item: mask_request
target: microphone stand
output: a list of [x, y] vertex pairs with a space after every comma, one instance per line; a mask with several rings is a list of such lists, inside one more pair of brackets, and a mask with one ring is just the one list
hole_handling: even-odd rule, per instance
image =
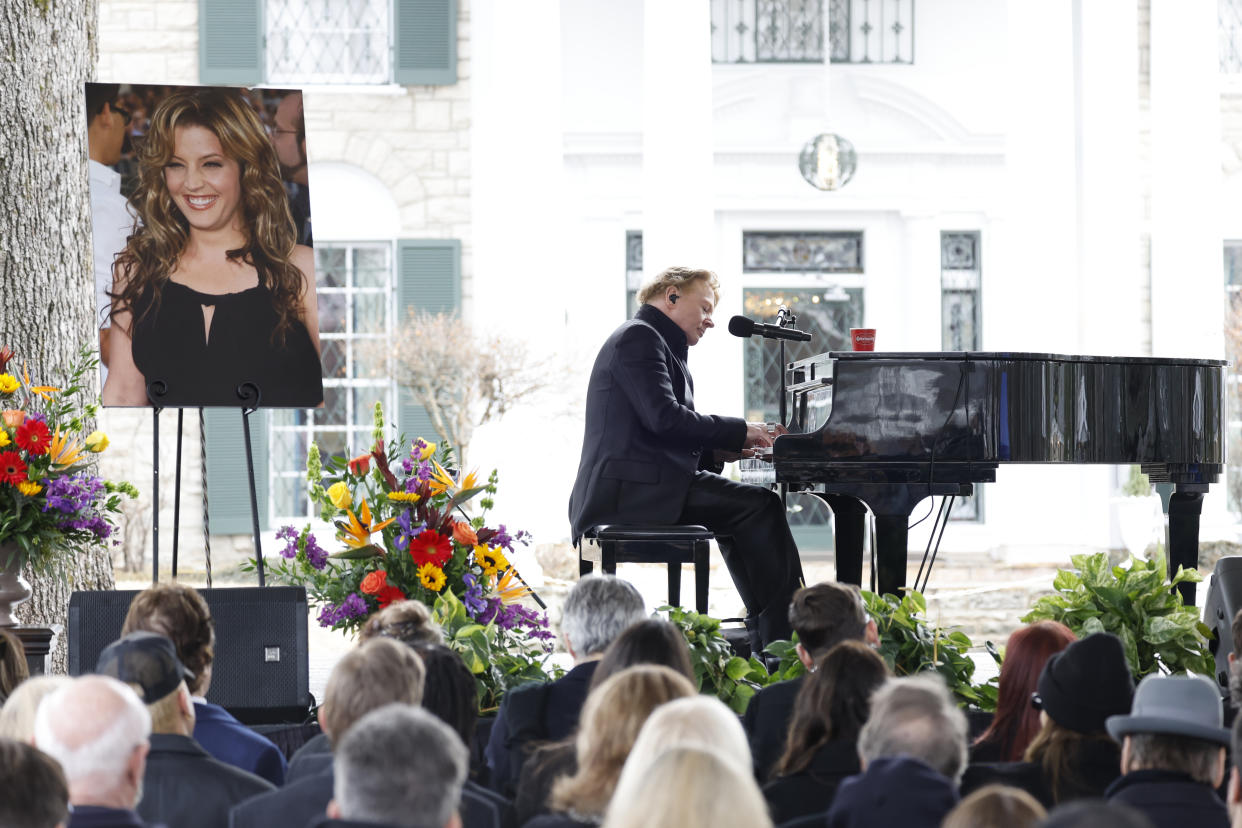
[[[787, 415], [787, 385], [786, 362], [786, 347], [784, 339], [779, 339], [779, 372], [780, 376], [779, 421], [783, 427], [788, 428]], [[783, 306], [778, 314], [777, 325], [783, 328], [796, 323], [796, 318], [789, 309]], [[788, 484], [783, 482], [778, 485], [783, 508], [788, 512]]]

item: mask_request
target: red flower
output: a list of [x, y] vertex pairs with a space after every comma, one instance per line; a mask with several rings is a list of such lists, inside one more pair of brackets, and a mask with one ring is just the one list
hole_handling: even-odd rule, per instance
[[349, 460], [347, 466], [350, 473], [359, 476], [365, 475], [369, 469], [371, 457], [371, 453], [364, 453]]
[[26, 418], [24, 422], [17, 427], [15, 438], [18, 446], [32, 455], [42, 455], [46, 453], [51, 440], [51, 434], [49, 428], [44, 422], [31, 418]]
[[387, 573], [381, 569], [367, 574], [362, 580], [359, 588], [362, 593], [370, 595], [378, 595], [387, 585]]
[[450, 538], [432, 530], [424, 530], [410, 543], [410, 554], [417, 565], [421, 566], [427, 563], [431, 563], [442, 569], [452, 556], [452, 543]]
[[26, 471], [26, 466], [18, 452], [14, 451], [0, 452], [0, 482], [15, 486], [27, 480]]
[[383, 609], [393, 602], [405, 600], [407, 596], [397, 587], [390, 585], [385, 585], [376, 596], [379, 608]]

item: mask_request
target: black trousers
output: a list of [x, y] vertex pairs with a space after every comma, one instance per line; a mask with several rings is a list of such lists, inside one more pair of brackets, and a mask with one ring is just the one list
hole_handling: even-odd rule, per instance
[[790, 638], [792, 631], [788, 622], [788, 610], [793, 594], [801, 585], [802, 572], [799, 554], [787, 522], [783, 503], [777, 493], [764, 487], [736, 482], [708, 472], [698, 471], [690, 486], [679, 523], [703, 525], [714, 533], [731, 576], [763, 643]]

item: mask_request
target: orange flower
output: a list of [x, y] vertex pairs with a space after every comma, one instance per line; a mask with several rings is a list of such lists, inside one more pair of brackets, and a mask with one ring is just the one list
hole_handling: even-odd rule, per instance
[[457, 543], [468, 546], [474, 546], [478, 544], [477, 536], [474, 530], [469, 523], [462, 521], [458, 521], [453, 524], [452, 536]]
[[37, 386], [32, 384], [28, 371], [27, 366], [23, 363], [23, 377], [24, 383], [29, 390], [47, 400], [51, 400], [51, 394], [60, 391], [59, 388], [51, 386]]
[[347, 467], [350, 473], [359, 476], [365, 475], [369, 469], [371, 454], [368, 452], [357, 456], [348, 461]]
[[367, 574], [362, 580], [359, 588], [362, 593], [372, 595], [378, 595], [387, 585], [387, 573], [383, 570], [377, 570]]
[[26, 416], [24, 411], [17, 409], [4, 410], [0, 415], [5, 425], [10, 428], [15, 428], [21, 425], [24, 421]]
[[349, 548], [360, 549], [369, 546], [371, 542], [370, 538], [373, 533], [380, 531], [393, 522], [395, 517], [371, 526], [372, 514], [364, 498], [357, 516], [352, 510], [346, 509], [350, 522], [339, 521], [335, 524], [338, 530], [338, 538], [344, 541]]

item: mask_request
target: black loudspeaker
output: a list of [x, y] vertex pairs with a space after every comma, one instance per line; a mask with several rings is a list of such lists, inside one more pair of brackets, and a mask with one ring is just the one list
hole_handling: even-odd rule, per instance
[[1223, 696], [1229, 696], [1229, 682], [1230, 668], [1227, 657], [1234, 651], [1232, 624], [1235, 615], [1242, 607], [1242, 556], [1227, 556], [1219, 559], [1214, 570], [1205, 605], [1203, 621], [1215, 633], [1215, 637], [1209, 644], [1215, 658], [1216, 668], [1215, 679]]
[[[216, 641], [211, 685], [206, 699], [225, 708], [245, 724], [299, 723], [306, 720], [310, 706], [307, 628], [308, 609], [305, 588], [291, 586], [201, 589], [214, 619]], [[130, 603], [138, 591], [113, 591], [74, 591], [69, 604], [68, 672], [73, 676], [93, 672], [102, 650], [119, 637]]]

